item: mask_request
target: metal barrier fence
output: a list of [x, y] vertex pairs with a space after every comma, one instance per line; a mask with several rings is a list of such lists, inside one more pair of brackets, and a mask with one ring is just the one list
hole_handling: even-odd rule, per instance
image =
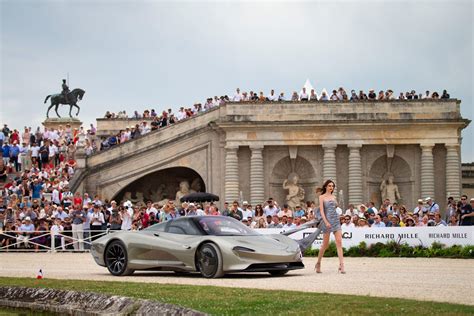
[[0, 252], [59, 252], [78, 252], [89, 251], [92, 241], [113, 231], [108, 229], [106, 230], [90, 230], [52, 231], [34, 231], [30, 232], [12, 231], [0, 231]]

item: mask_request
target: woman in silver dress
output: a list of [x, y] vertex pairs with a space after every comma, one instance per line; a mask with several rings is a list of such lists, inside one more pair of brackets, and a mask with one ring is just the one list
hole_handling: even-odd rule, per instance
[[319, 200], [319, 204], [320, 214], [323, 221], [322, 232], [324, 234], [323, 243], [319, 251], [317, 262], [315, 266], [315, 270], [317, 273], [321, 273], [321, 261], [325, 251], [329, 245], [330, 235], [331, 231], [334, 234], [336, 242], [337, 252], [339, 260], [339, 265], [338, 272], [344, 274], [345, 272], [343, 259], [342, 236], [339, 216], [336, 211], [337, 203], [334, 195], [335, 183], [331, 180], [327, 180], [322, 187], [317, 189], [316, 194], [320, 193]]

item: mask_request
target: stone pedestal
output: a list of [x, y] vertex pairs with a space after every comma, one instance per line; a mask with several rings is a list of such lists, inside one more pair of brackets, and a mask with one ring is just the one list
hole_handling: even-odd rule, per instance
[[73, 131], [75, 128], [80, 129], [82, 123], [79, 119], [75, 118], [65, 117], [62, 118], [49, 118], [42, 122], [43, 126], [47, 128], [49, 130], [53, 129], [58, 130], [61, 125], [64, 129], [68, 123], [71, 127]]

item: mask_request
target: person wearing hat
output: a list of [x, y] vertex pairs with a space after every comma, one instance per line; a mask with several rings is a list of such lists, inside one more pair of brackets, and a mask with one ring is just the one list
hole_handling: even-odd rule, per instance
[[358, 222], [358, 227], [362, 227], [360, 228], [366, 227], [370, 227], [367, 220], [364, 216], [360, 216]]
[[31, 218], [27, 216], [26, 218], [25, 216], [23, 223], [19, 226], [18, 231], [19, 233], [17, 238], [17, 242], [22, 243], [23, 243], [25, 248], [29, 248], [29, 242], [30, 237], [34, 234], [35, 228], [34, 224], [32, 223]]
[[460, 224], [462, 226], [470, 226], [474, 225], [474, 209], [473, 211], [474, 203], [474, 199], [470, 199], [470, 203], [467, 203], [468, 198], [467, 195], [462, 195], [461, 200], [460, 213], [461, 211]]
[[438, 213], [439, 211], [439, 205], [437, 203], [433, 201], [431, 197], [427, 197], [425, 200], [426, 203], [428, 204], [426, 208], [427, 212], [432, 213]]
[[187, 212], [186, 216], [197, 216], [196, 209], [196, 207], [194, 203], [189, 203], [187, 210]]

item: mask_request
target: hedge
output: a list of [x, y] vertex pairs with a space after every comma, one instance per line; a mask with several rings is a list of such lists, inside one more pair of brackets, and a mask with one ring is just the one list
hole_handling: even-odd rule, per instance
[[[361, 242], [358, 246], [354, 246], [347, 249], [344, 247], [344, 256], [351, 257], [425, 257], [430, 258], [434, 257], [453, 258], [474, 258], [474, 245], [464, 246], [456, 245], [448, 247], [440, 243], [433, 243], [430, 247], [416, 246], [410, 246], [406, 244], [391, 241], [386, 244], [382, 243], [376, 243], [369, 246], [364, 242]], [[325, 252], [324, 257], [337, 257], [337, 252], [335, 242], [331, 242], [328, 248]], [[317, 256], [319, 252], [319, 249], [307, 249], [304, 255], [307, 256]]]

